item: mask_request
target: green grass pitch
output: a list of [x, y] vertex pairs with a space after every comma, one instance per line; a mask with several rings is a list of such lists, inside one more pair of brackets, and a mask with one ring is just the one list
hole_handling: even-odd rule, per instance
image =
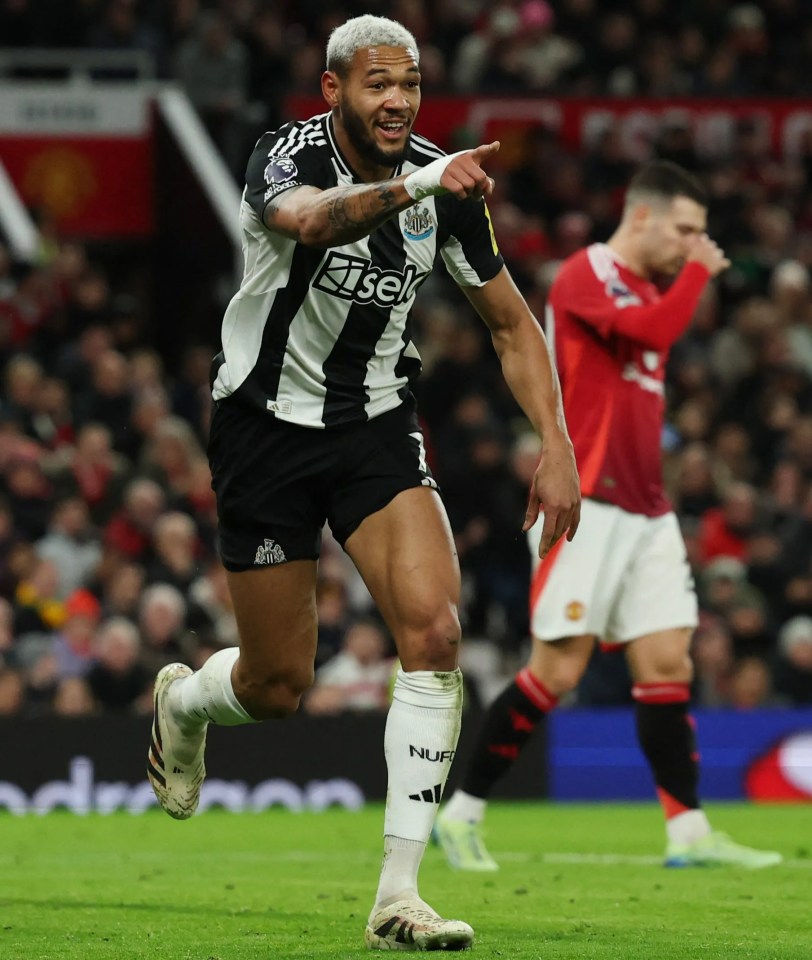
[[[361, 937], [377, 880], [381, 846], [382, 807], [373, 804], [360, 812], [230, 814], [215, 810], [180, 824], [153, 810], [143, 816], [0, 815], [0, 954], [2, 960], [131, 960], [265, 960], [342, 960], [367, 955]], [[763, 871], [665, 870], [659, 864], [663, 844], [660, 814], [655, 805], [586, 805], [492, 804], [488, 820], [489, 847], [503, 866], [497, 875], [460, 874], [449, 869], [436, 847], [428, 849], [421, 873], [421, 894], [445, 915], [468, 920], [478, 933], [472, 956], [510, 960], [695, 960], [750, 958], [757, 960], [808, 960], [812, 955], [812, 806], [713, 805], [709, 809], [715, 825], [746, 843], [781, 850], [788, 862]]]

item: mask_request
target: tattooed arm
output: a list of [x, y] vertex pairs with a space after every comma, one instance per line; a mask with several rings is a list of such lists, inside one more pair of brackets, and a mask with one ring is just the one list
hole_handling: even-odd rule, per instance
[[403, 186], [404, 176], [376, 183], [336, 187], [322, 191], [310, 186], [294, 187], [282, 193], [266, 205], [264, 217], [265, 226], [271, 231], [291, 238], [307, 246], [321, 248], [343, 245], [364, 237], [391, 217], [415, 203]]
[[264, 223], [269, 230], [286, 236], [310, 247], [325, 248], [342, 245], [363, 238], [391, 217], [428, 196], [451, 194], [459, 200], [484, 198], [492, 193], [494, 184], [481, 165], [499, 150], [499, 141], [494, 142], [439, 158], [412, 173], [388, 180], [320, 190], [311, 186], [292, 186], [269, 201], [264, 209]]

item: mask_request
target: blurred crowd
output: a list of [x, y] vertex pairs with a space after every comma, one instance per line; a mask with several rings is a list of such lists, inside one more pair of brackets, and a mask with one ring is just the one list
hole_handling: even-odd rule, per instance
[[[238, 637], [224, 572], [217, 558], [216, 511], [205, 452], [210, 410], [208, 367], [218, 343], [189, 342], [172, 368], [149, 344], [149, 291], [116, 289], [102, 251], [48, 230], [37, 260], [23, 263], [0, 251], [0, 714], [149, 712], [151, 680], [160, 665], [180, 658], [194, 666]], [[742, 118], [728, 153], [711, 160], [697, 153], [689, 130], [676, 121], [662, 129], [648, 149], [696, 171], [710, 190], [710, 230], [732, 259], [732, 267], [707, 293], [686, 336], [671, 354], [667, 395], [669, 423], [662, 439], [668, 487], [686, 539], [703, 613], [693, 646], [696, 704], [741, 708], [812, 703], [812, 136], [792, 158], [775, 154], [754, 123]], [[285, 91], [316, 92], [325, 37], [333, 25], [358, 12], [388, 13], [406, 23], [421, 41], [427, 93], [459, 90], [630, 95], [799, 94], [811, 87], [804, 61], [812, 51], [812, 26], [800, 0], [670, 5], [654, 0], [620, 3], [578, 0], [481, 3], [476, 0], [347, 3], [171, 2], [60, 0], [58, 37], [47, 0], [0, 0], [0, 44], [149, 48], [164, 75], [181, 78], [226, 154], [246, 148], [235, 132], [278, 123]], [[472, 698], [487, 700], [521, 660], [528, 640], [527, 593], [531, 562], [521, 531], [527, 490], [540, 450], [504, 383], [485, 328], [441, 270], [422, 288], [413, 319], [424, 366], [418, 397], [432, 465], [444, 493], [463, 569], [461, 616], [467, 641], [463, 657]], [[559, 261], [587, 242], [607, 239], [619, 215], [624, 186], [639, 160], [610, 123], [593, 145], [575, 153], [551, 129], [529, 127], [518, 162], [498, 173], [492, 211], [496, 234], [515, 279], [539, 318]], [[385, 707], [394, 663], [392, 642], [350, 562], [328, 535], [319, 572], [317, 682], [304, 706], [318, 713]], [[572, 705], [629, 702], [629, 680], [622, 654], [598, 651]]]
[[[394, 17], [411, 29], [421, 47], [422, 84], [429, 93], [554, 94], [589, 96], [804, 96], [812, 92], [808, 63], [812, 55], [812, 26], [806, 0], [761, 0], [757, 3], [722, 0], [687, 0], [678, 4], [657, 0], [365, 0], [25, 0], [0, 0], [0, 47], [52, 47], [145, 52], [153, 58], [158, 76], [181, 81], [235, 170], [241, 174], [247, 149], [256, 140], [256, 128], [270, 129], [283, 120], [283, 100], [289, 92], [316, 93], [329, 31], [349, 17], [369, 12]], [[118, 77], [121, 71], [107, 63], [99, 75]]]

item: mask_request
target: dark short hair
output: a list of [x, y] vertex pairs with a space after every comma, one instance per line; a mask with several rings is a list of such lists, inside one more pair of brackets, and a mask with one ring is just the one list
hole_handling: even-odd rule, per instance
[[626, 199], [627, 203], [648, 196], [670, 201], [678, 197], [687, 197], [703, 207], [708, 207], [708, 197], [705, 189], [697, 177], [674, 162], [666, 160], [651, 160], [642, 165], [631, 179], [627, 190]]

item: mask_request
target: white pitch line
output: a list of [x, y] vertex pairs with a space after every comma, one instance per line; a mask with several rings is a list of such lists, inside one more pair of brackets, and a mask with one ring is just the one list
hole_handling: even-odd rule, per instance
[[[199, 851], [185, 855], [176, 851], [172, 857], [176, 862], [210, 860], [219, 862], [268, 863], [327, 863], [337, 861], [362, 864], [380, 861], [380, 853], [368, 851], [320, 851], [295, 849], [271, 851]], [[661, 867], [663, 857], [652, 855], [629, 855], [617, 853], [603, 853], [549, 852], [532, 854], [526, 851], [496, 851], [492, 852], [497, 862], [521, 864], [592, 866], [618, 866]], [[157, 862], [163, 856], [163, 852], [142, 850], [121, 855], [113, 851], [94, 851], [83, 854], [28, 854], [0, 853], [0, 867], [14, 864], [20, 861], [46, 863], [74, 863], [80, 860], [100, 863], [113, 861], [120, 864]], [[812, 869], [812, 859], [789, 858], [780, 865], [804, 869]]]

